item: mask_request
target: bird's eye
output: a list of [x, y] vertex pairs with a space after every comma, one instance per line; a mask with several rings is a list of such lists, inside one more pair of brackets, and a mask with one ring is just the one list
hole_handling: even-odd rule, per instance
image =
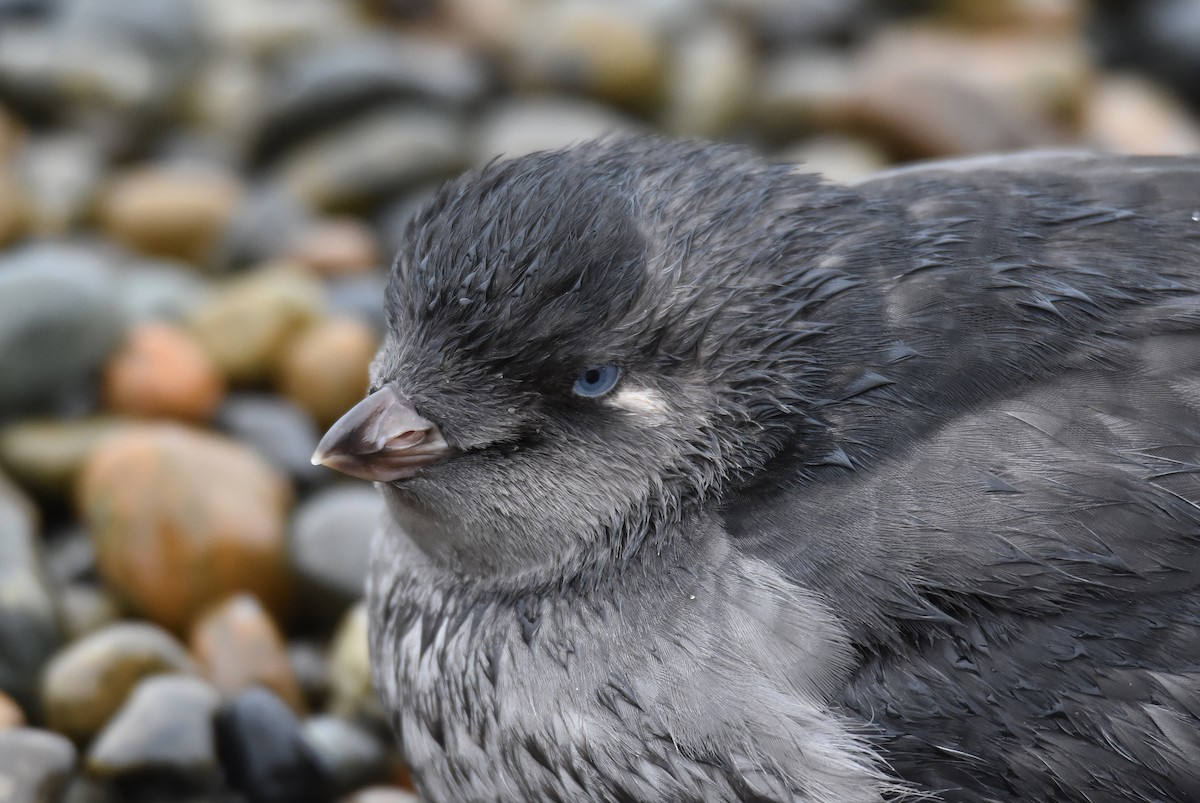
[[611, 391], [619, 381], [621, 374], [621, 369], [614, 365], [605, 365], [601, 366], [592, 366], [585, 369], [577, 378], [574, 385], [574, 393], [580, 396], [589, 398], [601, 396]]

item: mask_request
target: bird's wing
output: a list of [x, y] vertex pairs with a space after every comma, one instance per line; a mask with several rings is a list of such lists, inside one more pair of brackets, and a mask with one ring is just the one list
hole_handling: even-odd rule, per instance
[[738, 549], [769, 560], [843, 616], [866, 657], [846, 704], [883, 728], [896, 769], [917, 781], [966, 789], [947, 799], [1200, 800], [1200, 208], [1200, 158], [1118, 159], [1058, 155], [896, 171], [856, 189], [911, 234], [906, 245], [869, 270], [877, 297], [878, 354], [845, 369], [813, 413], [827, 428], [820, 452], [787, 455], [725, 507], [726, 524]]

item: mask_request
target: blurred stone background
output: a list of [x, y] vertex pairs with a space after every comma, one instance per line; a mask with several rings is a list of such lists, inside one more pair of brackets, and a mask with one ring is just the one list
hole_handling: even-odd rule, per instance
[[439, 181], [473, 164], [613, 132], [649, 131], [734, 141], [845, 180], [903, 160], [1032, 147], [1085, 147], [1140, 153], [1200, 151], [1200, 0], [487, 0], [0, 0], [0, 801], [405, 802], [406, 777], [370, 689], [361, 588], [369, 536], [380, 509], [372, 489], [308, 464], [319, 432], [360, 396], [380, 330], [384, 270], [411, 213]]

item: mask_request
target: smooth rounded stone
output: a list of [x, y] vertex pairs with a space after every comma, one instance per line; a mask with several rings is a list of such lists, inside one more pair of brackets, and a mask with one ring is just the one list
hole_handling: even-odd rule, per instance
[[319, 441], [320, 435], [310, 415], [288, 400], [273, 395], [246, 393], [234, 393], [229, 396], [218, 412], [215, 423], [218, 428], [252, 447], [274, 467], [306, 487], [330, 481], [335, 476], [327, 469], [312, 465], [311, 458]]
[[161, 628], [145, 622], [118, 622], [74, 642], [55, 655], [46, 667], [41, 684], [41, 697], [48, 726], [80, 743], [89, 741], [124, 703], [130, 692], [147, 676], [166, 673], [196, 674], [196, 667], [182, 644]]
[[331, 779], [317, 754], [305, 739], [295, 713], [273, 693], [260, 687], [244, 692], [219, 710], [215, 720], [218, 754], [230, 785], [245, 794], [251, 803], [326, 803], [330, 798]]
[[220, 779], [212, 721], [220, 700], [218, 691], [202, 679], [181, 675], [159, 675], [143, 679], [96, 738], [86, 755], [85, 767], [88, 774], [122, 791], [127, 798], [141, 798], [148, 790], [160, 799], [176, 799], [183, 794], [214, 790]]
[[313, 46], [327, 38], [340, 39], [361, 35], [352, 4], [330, 0], [204, 0], [201, 10], [210, 39], [233, 51], [246, 53], [257, 60], [277, 59], [288, 52]]
[[538, 151], [555, 149], [608, 135], [635, 133], [644, 130], [644, 125], [610, 107], [580, 98], [545, 96], [507, 98], [489, 108], [476, 126], [472, 161], [476, 164], [484, 164], [497, 157], [517, 157]]
[[360, 790], [342, 799], [339, 803], [420, 803], [420, 799], [414, 794], [403, 789], [387, 786], [376, 786]]
[[93, 633], [97, 632], [118, 621], [121, 615], [120, 607], [113, 595], [98, 585], [79, 582], [63, 586], [59, 592], [59, 604], [63, 629], [68, 640], [76, 640]]
[[30, 204], [26, 196], [24, 188], [9, 173], [0, 160], [0, 249], [20, 239], [26, 232], [31, 217]]
[[277, 616], [290, 610], [292, 581], [286, 554], [285, 520], [292, 501], [292, 486], [249, 446], [207, 432], [167, 424], [141, 426], [108, 438], [89, 458], [80, 482], [79, 505], [83, 517], [94, 533], [99, 572], [130, 608], [180, 634], [205, 607], [240, 589], [253, 593]]
[[467, 143], [462, 122], [453, 114], [431, 107], [399, 105], [368, 112], [298, 145], [283, 157], [278, 167], [278, 177], [292, 194], [315, 207], [329, 211], [343, 211], [360, 209], [423, 181], [456, 173], [468, 164]]
[[316, 218], [310, 206], [302, 201], [277, 182], [264, 182], [253, 186], [243, 199], [226, 228], [220, 248], [219, 263], [225, 267], [238, 267], [263, 263], [285, 254], [314, 223]]
[[636, 110], [651, 110], [661, 101], [666, 81], [667, 60], [664, 37], [644, 8], [633, 2], [605, 2], [601, 0], [563, 0], [557, 3], [543, 5], [527, 15], [516, 40], [514, 73], [518, 84], [534, 88], [557, 88], [592, 96]]
[[375, 734], [340, 717], [323, 715], [311, 717], [305, 721], [302, 729], [305, 739], [330, 773], [335, 794], [342, 795], [370, 784], [384, 781], [388, 775], [391, 755], [390, 748]]
[[324, 645], [316, 641], [298, 640], [289, 643], [287, 649], [290, 662], [305, 699], [311, 710], [320, 710], [324, 708], [329, 691], [329, 665], [328, 656]]
[[348, 719], [385, 727], [387, 720], [374, 689], [370, 661], [367, 611], [364, 603], [359, 602], [344, 615], [334, 635], [330, 648], [330, 693], [329, 712]]
[[504, 53], [513, 49], [526, 16], [539, 5], [539, 0], [440, 0], [439, 8], [449, 28], [484, 52]]
[[74, 521], [55, 528], [46, 534], [44, 539], [45, 551], [45, 564], [48, 575], [54, 586], [60, 589], [78, 581], [89, 582], [95, 580], [95, 551], [90, 532]]
[[684, 33], [674, 47], [669, 83], [661, 117], [661, 127], [670, 134], [714, 138], [726, 132], [743, 119], [752, 93], [756, 66], [752, 44], [741, 31], [725, 23], [712, 22], [697, 27]]
[[303, 713], [306, 709], [302, 691], [293, 670], [282, 635], [270, 616], [251, 594], [237, 594], [205, 611], [192, 627], [189, 643], [192, 652], [208, 679], [226, 696], [232, 696], [256, 685], [270, 689], [297, 711]]
[[1026, 28], [1032, 31], [1042, 31], [1053, 28], [1058, 30], [1079, 28], [1084, 9], [1083, 0], [993, 0], [987, 3], [980, 3], [975, 0], [941, 0], [938, 9], [939, 19], [958, 25], [972, 26], [982, 29], [993, 29], [1006, 26], [1014, 28]]
[[16, 803], [55, 803], [76, 760], [76, 750], [69, 740], [60, 735], [44, 730], [29, 728], [0, 729], [0, 796], [1, 801]]
[[172, 59], [185, 60], [202, 46], [202, 33], [196, 0], [124, 0], [115, 4], [105, 0], [70, 0], [63, 3], [60, 24], [64, 30], [93, 35], [107, 35], [119, 38], [128, 45], [147, 50], [166, 62]]
[[384, 510], [383, 498], [369, 484], [343, 483], [317, 492], [299, 506], [293, 518], [289, 539], [289, 551], [295, 571], [308, 592], [302, 595], [307, 613], [331, 625], [353, 604], [363, 597], [372, 536], [379, 526]]
[[861, 28], [864, 21], [873, 20], [870, 8], [871, 0], [715, 0], [716, 8], [741, 21], [752, 29], [757, 36], [771, 44], [787, 44], [808, 43], [818, 40], [841, 39]]
[[102, 386], [102, 396], [105, 406], [114, 413], [137, 417], [158, 417], [203, 422], [211, 418], [219, 407], [225, 394], [225, 380], [193, 334], [179, 326], [156, 322], [137, 325], [130, 329], [123, 344], [111, 357], [105, 369]]
[[851, 55], [839, 50], [811, 47], [801, 50], [789, 50], [769, 59], [762, 65], [751, 112], [756, 124], [775, 137], [784, 138], [819, 130], [853, 128], [858, 111], [860, 86], [857, 67]]
[[1110, 68], [1131, 69], [1154, 78], [1160, 86], [1164, 84], [1196, 107], [1200, 108], [1200, 5], [1193, 0], [1146, 0], [1142, 2], [1096, 2], [1087, 4], [1090, 44], [1103, 65]]
[[1172, 96], [1142, 77], [1125, 74], [1110, 74], [1100, 79], [1088, 95], [1082, 118], [1082, 136], [1089, 146], [1100, 150], [1143, 155], [1193, 153], [1200, 151], [1200, 121]]
[[253, 139], [261, 126], [268, 97], [268, 74], [248, 53], [234, 48], [222, 48], [211, 51], [193, 73], [184, 100], [186, 120], [197, 130], [202, 131], [221, 142], [240, 163], [250, 156]]
[[14, 413], [36, 410], [42, 411], [68, 403], [71, 397], [86, 392], [100, 366], [119, 342], [124, 325], [112, 291], [111, 272], [104, 258], [81, 248], [53, 243], [38, 243], [0, 254], [0, 366], [0, 419]]
[[[380, 234], [387, 253], [393, 255], [402, 250], [407, 242], [407, 230], [414, 217], [431, 201], [441, 186], [443, 182], [429, 182], [397, 196], [380, 207], [375, 217], [376, 227]], [[373, 314], [383, 321], [383, 305], [384, 293], [382, 292], [370, 299]], [[385, 288], [387, 276], [382, 273], [370, 278], [379, 284], [379, 288]], [[484, 164], [500, 154], [494, 154], [485, 157], [480, 153], [481, 160], [476, 164]], [[367, 298], [361, 297], [356, 300], [356, 306], [366, 309], [363, 305]], [[331, 281], [328, 286], [334, 287], [337, 282]], [[483, 125], [477, 124], [475, 128], [480, 129]]]
[[60, 635], [55, 601], [43, 569], [39, 547], [37, 516], [33, 504], [0, 473], [0, 691], [12, 697], [24, 710], [37, 714], [37, 675], [59, 645]]
[[366, 273], [378, 269], [382, 260], [379, 245], [373, 231], [359, 219], [350, 217], [339, 217], [320, 220], [300, 234], [286, 256], [289, 260], [305, 266], [316, 274], [323, 277], [338, 277]]
[[281, 393], [310, 414], [320, 427], [327, 427], [366, 395], [369, 385], [369, 368], [379, 345], [375, 332], [366, 324], [354, 318], [330, 318], [317, 323], [297, 335], [281, 355], [277, 384]]
[[194, 312], [189, 320], [190, 327], [225, 376], [236, 385], [262, 383], [273, 377], [280, 357], [293, 338], [319, 318], [324, 302], [324, 291], [320, 281], [298, 270], [263, 269], [223, 283], [214, 293], [210, 300]]
[[38, 495], [50, 499], [62, 499], [71, 493], [88, 456], [104, 439], [130, 425], [129, 421], [114, 416], [99, 415], [81, 419], [21, 419], [0, 430], [0, 462], [21, 485]]
[[211, 265], [226, 226], [237, 208], [244, 190], [239, 178], [231, 172], [209, 166], [159, 164], [132, 168], [115, 177], [99, 200], [98, 216], [105, 233], [136, 251], [156, 256], [179, 259], [195, 265]]
[[859, 65], [859, 122], [868, 130], [876, 132], [893, 150], [916, 157], [952, 155], [1046, 146], [1069, 141], [1069, 116], [1078, 108], [1091, 77], [1091, 66], [1081, 41], [1074, 35], [1028, 33], [979, 35], [956, 34], [934, 27], [887, 28], [864, 48]]
[[0, 731], [21, 727], [25, 724], [26, 720], [22, 708], [8, 695], [0, 691]]
[[327, 281], [328, 303], [329, 313], [333, 316], [349, 316], [364, 322], [371, 326], [377, 337], [381, 337], [386, 327], [383, 303], [386, 291], [387, 275], [381, 270], [358, 276], [340, 277]]
[[123, 265], [116, 278], [118, 301], [126, 319], [133, 325], [154, 321], [182, 321], [206, 301], [211, 292], [210, 283], [193, 269], [181, 263], [162, 260], [142, 260]]
[[298, 51], [281, 67], [255, 150], [264, 159], [336, 122], [384, 103], [413, 99], [439, 106], [464, 107], [482, 99], [490, 82], [482, 64], [469, 50], [449, 42], [400, 34], [373, 33]]
[[0, 102], [0, 163], [7, 163], [22, 149], [26, 146], [26, 131], [23, 122], [13, 114]]
[[15, 168], [26, 189], [32, 232], [42, 236], [60, 236], [66, 234], [82, 222], [99, 191], [107, 159], [97, 138], [80, 132], [56, 132], [32, 137], [16, 158]]
[[877, 146], [866, 140], [838, 134], [825, 134], [814, 136], [782, 151], [777, 156], [780, 161], [796, 162], [798, 171], [806, 173], [818, 173], [833, 182], [842, 183], [856, 181], [882, 169], [888, 165], [887, 155]]

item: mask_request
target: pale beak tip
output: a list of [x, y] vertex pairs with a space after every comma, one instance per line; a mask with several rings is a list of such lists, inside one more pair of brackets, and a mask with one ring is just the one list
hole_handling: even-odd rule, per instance
[[314, 453], [310, 459], [311, 464], [314, 466], [319, 466], [323, 465], [326, 457], [322, 450], [318, 449]]

